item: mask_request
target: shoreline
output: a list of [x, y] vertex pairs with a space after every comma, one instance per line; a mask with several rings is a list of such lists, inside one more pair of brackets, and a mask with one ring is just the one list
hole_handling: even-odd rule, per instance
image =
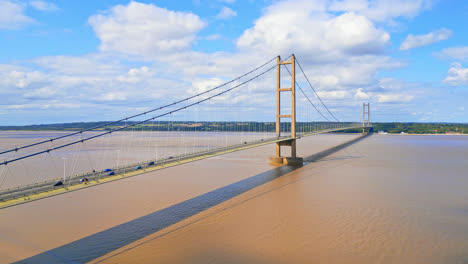
[[[412, 136], [468, 136], [468, 134], [441, 134], [433, 133], [429, 134], [409, 133], [402, 134], [400, 133], [392, 133], [380, 134], [377, 132], [373, 132], [373, 134], [378, 135], [389, 135]], [[71, 133], [79, 131], [80, 130], [0, 130], [0, 133], [5, 132], [51, 132], [58, 133], [56, 132], [68, 133], [66, 132]], [[176, 132], [225, 132], [248, 133], [263, 133], [265, 132], [251, 131], [243, 131], [239, 132], [233, 131], [173, 131]], [[360, 134], [360, 132], [356, 133], [341, 133], [337, 132], [339, 133], [327, 133], [330, 134], [338, 134], [343, 135], [350, 134], [348, 135], [356, 134]], [[86, 131], [89, 132], [102, 132], [106, 130], [96, 130], [94, 131]], [[133, 133], [138, 132], [150, 132], [148, 131], [133, 131]], [[150, 131], [153, 132], [167, 132], [165, 131]], [[127, 131], [119, 131], [122, 132], [129, 132]]]
[[399, 133], [391, 133], [383, 134], [375, 133], [373, 134], [380, 135], [390, 135], [407, 136], [468, 136], [468, 134], [421, 134], [407, 133], [403, 134]]

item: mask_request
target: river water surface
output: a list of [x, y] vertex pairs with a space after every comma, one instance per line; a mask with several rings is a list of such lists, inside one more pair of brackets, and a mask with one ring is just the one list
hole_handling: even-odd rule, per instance
[[[8, 262], [26, 259], [31, 263], [48, 258], [65, 262], [75, 260], [74, 253], [83, 256], [79, 261], [95, 263], [464, 263], [468, 261], [468, 136], [412, 136], [372, 135], [319, 161], [309, 163], [300, 168], [288, 168], [269, 165], [266, 158], [274, 152], [274, 145], [237, 152], [82, 190], [5, 209], [0, 211], [0, 259]], [[355, 137], [348, 135], [319, 135], [298, 140], [299, 154], [304, 157]], [[91, 248], [86, 247], [101, 240], [110, 242]]]

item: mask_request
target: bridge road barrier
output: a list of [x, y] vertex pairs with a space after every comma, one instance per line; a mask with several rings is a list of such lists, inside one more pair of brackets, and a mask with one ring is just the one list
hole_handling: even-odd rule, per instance
[[[34, 194], [50, 191], [58, 189], [63, 189], [67, 190], [68, 187], [80, 184], [86, 184], [80, 182], [80, 179], [87, 178], [89, 183], [91, 181], [98, 181], [107, 177], [110, 177], [106, 171], [102, 170], [97, 172], [89, 172], [81, 175], [71, 176], [64, 181], [62, 186], [53, 186], [57, 180], [48, 180], [43, 182], [16, 187], [0, 191], [0, 202], [6, 201], [23, 197], [27, 197]], [[247, 145], [243, 143], [229, 146], [230, 147], [221, 147], [202, 151], [154, 160], [150, 160], [127, 165], [113, 169], [112, 170], [115, 174], [114, 176], [122, 175], [132, 171], [136, 171], [138, 166], [140, 165], [142, 173], [148, 168], [158, 166], [163, 166], [173, 163], [205, 155], [236, 149], [241, 147], [253, 145], [263, 143], [261, 144], [266, 144], [280, 140], [285, 140], [290, 138], [288, 137], [281, 137], [279, 138], [270, 138], [249, 142]], [[147, 164], [153, 162], [152, 166]]]

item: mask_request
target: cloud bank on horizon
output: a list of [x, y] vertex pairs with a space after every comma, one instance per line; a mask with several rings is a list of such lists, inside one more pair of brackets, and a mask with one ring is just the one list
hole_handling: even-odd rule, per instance
[[177, 100], [182, 95], [206, 89], [238, 75], [277, 55], [286, 56], [295, 53], [320, 96], [341, 120], [359, 121], [361, 102], [370, 102], [373, 110], [372, 121], [467, 122], [468, 74], [468, 33], [462, 22], [468, 11], [465, 1], [437, 2], [426, 0], [409, 1], [399, 0], [319, 0], [245, 1], [122, 1], [118, 4], [110, 4], [106, 1], [86, 1], [74, 2], [0, 0], [0, 35], [3, 45], [0, 58], [0, 115], [1, 125], [12, 125], [117, 119], [130, 114], [157, 106], [165, 100]]

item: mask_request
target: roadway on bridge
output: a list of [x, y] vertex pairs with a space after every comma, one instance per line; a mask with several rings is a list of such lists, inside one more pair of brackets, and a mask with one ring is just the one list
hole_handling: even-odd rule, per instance
[[[284, 135], [283, 137], [264, 139], [239, 144], [226, 147], [217, 148], [200, 152], [196, 152], [191, 154], [172, 157], [169, 159], [151, 161], [155, 164], [149, 166], [147, 161], [135, 164], [130, 164], [115, 170], [115, 175], [110, 176], [104, 171], [92, 172], [82, 175], [77, 175], [69, 178], [63, 186], [54, 187], [55, 180], [51, 180], [0, 191], [0, 209], [49, 197], [94, 186], [129, 177], [132, 177], [144, 173], [175, 166], [236, 151], [238, 151], [273, 143], [287, 141], [293, 138]], [[304, 137], [333, 132], [338, 132], [347, 129], [360, 129], [359, 125], [355, 126], [350, 126], [325, 129], [307, 133], [298, 133], [299, 138]], [[87, 179], [86, 185], [80, 182], [83, 178]], [[142, 168], [137, 170], [136, 167]]]

